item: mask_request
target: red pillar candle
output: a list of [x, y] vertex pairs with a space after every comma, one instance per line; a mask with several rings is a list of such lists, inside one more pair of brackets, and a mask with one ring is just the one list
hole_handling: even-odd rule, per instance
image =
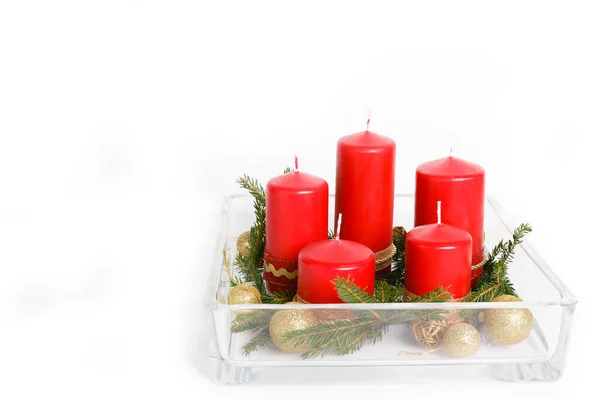
[[471, 276], [471, 255], [472, 239], [470, 234], [464, 230], [447, 224], [430, 224], [417, 227], [408, 232], [405, 243], [405, 290], [410, 294], [422, 296], [440, 287], [447, 288], [456, 300], [469, 294], [471, 286], [470, 282]]
[[[455, 226], [466, 230], [471, 236], [473, 241], [471, 266], [480, 266], [484, 259], [484, 230], [485, 172], [481, 166], [455, 157], [447, 157], [421, 164], [416, 171], [415, 213], [414, 226], [436, 223], [435, 205], [439, 199], [444, 206], [444, 222], [449, 225]], [[483, 268], [473, 268], [472, 279], [473, 285], [481, 275]]]
[[297, 295], [303, 301], [316, 304], [337, 303], [343, 303], [338, 296], [336, 288], [332, 282], [336, 277], [348, 278], [371, 295], [373, 295], [375, 275], [375, 255], [369, 248], [359, 243], [346, 240], [333, 239], [312, 243], [301, 250], [298, 263], [298, 286]]
[[392, 241], [394, 195], [395, 155], [396, 144], [392, 139], [367, 130], [342, 137], [337, 144], [336, 192], [335, 201], [335, 215], [344, 214], [344, 222], [340, 234], [341, 239], [351, 240], [366, 245], [376, 254], [377, 263], [376, 267], [377, 273], [389, 272], [391, 264], [391, 257], [394, 252]]
[[266, 191], [266, 228], [265, 271], [263, 275], [268, 291], [292, 293], [296, 290], [297, 278], [298, 254], [303, 247], [312, 242], [327, 239], [328, 229], [328, 186], [326, 181], [321, 178], [297, 170], [292, 172], [272, 178], [267, 184]]

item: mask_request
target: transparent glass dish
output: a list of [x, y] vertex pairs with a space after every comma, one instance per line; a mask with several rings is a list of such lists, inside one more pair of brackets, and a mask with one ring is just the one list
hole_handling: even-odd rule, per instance
[[[223, 250], [226, 250], [229, 265], [233, 266], [236, 253], [236, 237], [248, 230], [254, 221], [252, 198], [248, 196], [231, 196], [225, 198], [222, 214], [223, 220], [216, 251], [212, 260], [211, 273], [205, 306], [209, 308], [210, 349], [209, 353], [211, 369], [217, 381], [225, 384], [256, 383], [278, 384], [287, 383], [312, 384], [347, 383], [395, 383], [448, 379], [491, 379], [513, 381], [554, 381], [562, 375], [572, 319], [577, 300], [526, 241], [519, 246], [509, 270], [509, 276], [523, 302], [511, 303], [431, 303], [272, 305], [268, 304], [246, 305], [227, 305], [226, 301], [229, 289], [227, 272], [223, 264]], [[515, 345], [505, 345], [494, 343], [487, 337], [484, 328], [480, 329], [482, 344], [477, 354], [469, 358], [454, 358], [442, 351], [421, 355], [398, 352], [421, 352], [428, 350], [416, 343], [409, 324], [393, 325], [385, 335], [382, 341], [374, 345], [368, 344], [354, 354], [343, 356], [329, 355], [304, 361], [298, 353], [284, 353], [272, 345], [258, 349], [246, 357], [242, 348], [253, 335], [249, 332], [231, 333], [231, 325], [236, 313], [246, 310], [277, 310], [289, 308], [343, 310], [469, 310], [482, 311], [493, 308], [528, 308], [534, 316], [534, 327], [527, 340]], [[509, 239], [515, 227], [508, 223], [498, 203], [492, 198], [487, 198], [485, 212], [486, 246], [490, 249], [502, 239]], [[395, 195], [394, 226], [404, 226], [407, 230], [413, 226], [414, 195]], [[330, 228], [333, 227], [333, 196], [330, 200]]]

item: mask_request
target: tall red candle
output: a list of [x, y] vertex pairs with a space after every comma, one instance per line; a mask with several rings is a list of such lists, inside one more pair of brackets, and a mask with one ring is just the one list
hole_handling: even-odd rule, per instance
[[377, 273], [389, 272], [394, 251], [392, 240], [394, 193], [395, 155], [396, 144], [392, 139], [367, 130], [342, 137], [337, 144], [336, 192], [335, 201], [335, 215], [344, 214], [344, 223], [341, 229], [340, 238], [358, 242], [367, 246], [376, 254], [376, 267]]
[[272, 178], [267, 184], [266, 191], [266, 228], [265, 271], [263, 275], [266, 282], [267, 290], [271, 292], [285, 292], [289, 293], [295, 291], [297, 280], [298, 254], [304, 246], [316, 241], [327, 239], [328, 229], [328, 186], [326, 181], [321, 178], [302, 172], [296, 171]]
[[319, 304], [330, 303], [340, 303], [343, 301], [338, 296], [336, 288], [332, 282], [336, 277], [348, 278], [368, 293], [373, 295], [375, 275], [375, 255], [369, 248], [359, 243], [345, 240], [333, 239], [313, 243], [302, 249], [299, 255], [298, 274], [298, 289], [297, 294], [300, 299], [306, 302]]
[[408, 232], [405, 243], [405, 290], [410, 294], [422, 296], [440, 287], [447, 288], [456, 300], [469, 294], [471, 287], [470, 281], [471, 277], [471, 255], [472, 239], [470, 234], [464, 230], [450, 225], [442, 224], [430, 224], [417, 227]]
[[471, 235], [473, 243], [472, 248], [472, 256], [473, 274], [472, 279], [474, 284], [483, 272], [481, 265], [484, 259], [484, 212], [485, 190], [485, 172], [481, 166], [455, 157], [447, 157], [421, 164], [416, 171], [415, 215], [414, 226], [436, 223], [436, 202], [441, 200], [444, 207], [444, 223], [464, 229]]

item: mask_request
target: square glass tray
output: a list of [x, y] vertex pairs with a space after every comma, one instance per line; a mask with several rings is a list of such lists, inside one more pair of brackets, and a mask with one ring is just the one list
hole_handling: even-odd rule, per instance
[[[576, 299], [555, 274], [526, 241], [518, 247], [514, 260], [509, 268], [509, 276], [523, 302], [513, 303], [427, 303], [272, 305], [268, 304], [244, 305], [227, 305], [226, 301], [229, 290], [227, 272], [223, 265], [223, 250], [226, 250], [228, 265], [233, 266], [236, 253], [236, 237], [251, 227], [254, 221], [252, 196], [231, 196], [225, 198], [222, 213], [222, 227], [219, 234], [217, 249], [212, 259], [211, 270], [205, 305], [209, 310], [209, 355], [211, 371], [218, 382], [227, 384], [254, 383], [289, 383], [316, 384], [369, 382], [376, 383], [397, 383], [436, 379], [490, 379], [514, 381], [550, 381], [558, 379], [562, 374]], [[253, 335], [247, 332], [233, 334], [230, 329], [236, 313], [245, 310], [278, 310], [292, 308], [305, 309], [384, 310], [471, 310], [482, 311], [493, 308], [528, 308], [534, 316], [534, 327], [527, 340], [515, 345], [503, 345], [494, 343], [486, 336], [484, 328], [480, 329], [482, 341], [480, 351], [471, 358], [453, 358], [442, 351], [421, 355], [399, 355], [399, 350], [407, 352], [422, 352], [428, 349], [417, 344], [408, 324], [392, 326], [380, 342], [374, 345], [368, 344], [354, 354], [343, 356], [329, 355], [304, 361], [298, 353], [284, 353], [272, 345], [258, 349], [246, 357], [241, 349]], [[515, 226], [509, 224], [496, 200], [487, 197], [485, 208], [486, 247], [491, 248], [502, 239], [510, 239]], [[413, 227], [414, 195], [395, 195], [394, 226], [403, 226], [408, 230]], [[333, 211], [334, 199], [331, 195], [329, 227], [333, 228]]]

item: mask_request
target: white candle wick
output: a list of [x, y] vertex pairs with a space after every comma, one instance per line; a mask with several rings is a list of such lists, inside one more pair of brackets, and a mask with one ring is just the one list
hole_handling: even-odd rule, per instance
[[371, 112], [372, 111], [368, 110], [368, 116], [366, 124], [366, 129], [367, 133], [369, 131], [370, 119]]
[[335, 239], [339, 241], [340, 239], [340, 234], [342, 218], [342, 213], [338, 214], [337, 224], [335, 236]]
[[438, 225], [441, 225], [441, 201], [437, 201], [437, 221]]
[[452, 157], [452, 148], [450, 148], [450, 152], [449, 157]]

